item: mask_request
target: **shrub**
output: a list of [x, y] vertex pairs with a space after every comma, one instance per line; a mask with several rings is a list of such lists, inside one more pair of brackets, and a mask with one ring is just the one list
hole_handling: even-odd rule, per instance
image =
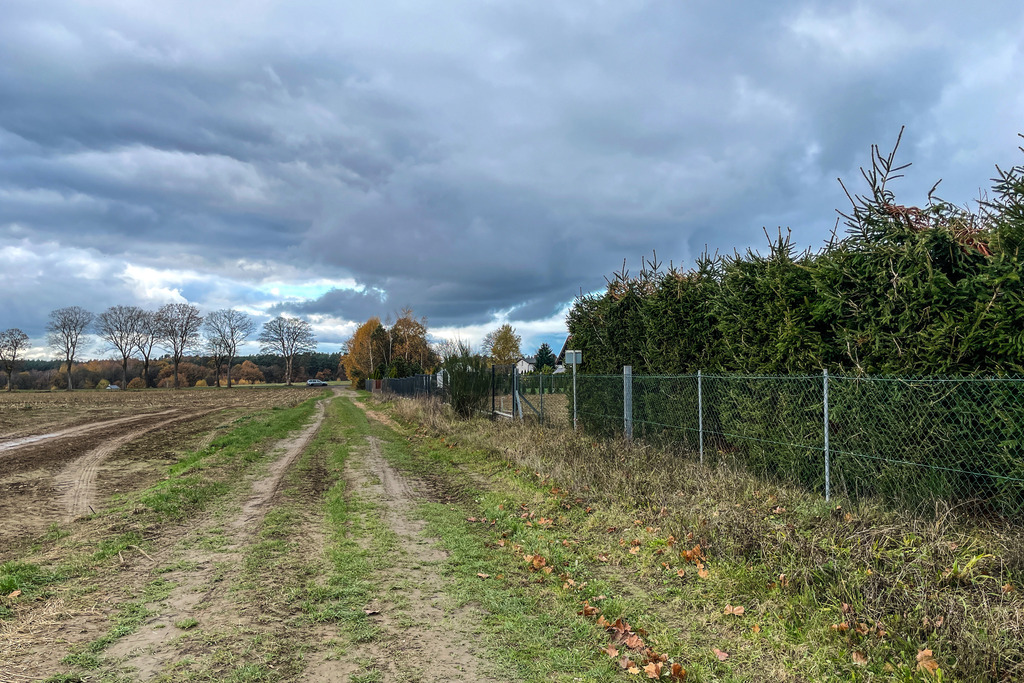
[[126, 388], [132, 390], [141, 389], [145, 389], [145, 383], [141, 377], [137, 377], [130, 380]]
[[199, 379], [201, 380], [197, 380], [194, 386], [197, 387], [207, 387], [208, 385], [205, 379]]
[[110, 384], [109, 380], [104, 379], [100, 379], [97, 383], [95, 388], [99, 390], [105, 390]]

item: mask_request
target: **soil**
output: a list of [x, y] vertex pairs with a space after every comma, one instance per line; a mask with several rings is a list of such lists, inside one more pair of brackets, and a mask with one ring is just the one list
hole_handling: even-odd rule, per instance
[[[119, 680], [188, 679], [216, 680], [230, 655], [252, 661], [251, 649], [265, 642], [289, 642], [298, 659], [280, 662], [267, 655], [283, 672], [286, 680], [345, 681], [370, 659], [385, 681], [491, 681], [474, 644], [480, 616], [473, 606], [456, 608], [446, 603], [441, 567], [447, 557], [416, 516], [417, 505], [435, 495], [428, 484], [404, 477], [385, 462], [379, 441], [372, 437], [353, 444], [344, 474], [351, 492], [375, 504], [400, 546], [379, 578], [383, 600], [366, 606], [382, 633], [373, 642], [352, 644], [341, 658], [333, 646], [345, 636], [337, 625], [309, 624], [288, 597], [288, 576], [252, 575], [246, 564], [256, 548], [268, 540], [257, 534], [266, 515], [289, 497], [288, 509], [298, 515], [289, 543], [295, 556], [313, 563], [325, 561], [325, 532], [321, 499], [329, 483], [324, 455], [318, 451], [304, 462], [301, 478], [295, 468], [324, 421], [324, 401], [309, 424], [274, 447], [271, 463], [252, 478], [245, 494], [184, 525], [170, 525], [147, 534], [146, 551], [131, 545], [115, 571], [91, 578], [89, 586], [19, 606], [16, 620], [0, 621], [0, 681], [36, 680], [66, 669], [59, 662], [75, 645], [90, 642], [108, 632], [118, 613], [155, 581], [166, 582], [170, 593], [142, 606], [149, 614], [140, 628], [114, 642], [102, 653], [103, 668]], [[22, 540], [0, 549], [0, 560], [15, 556], [50, 525], [100, 507], [112, 494], [150, 484], [185, 450], [203, 446], [230, 422], [231, 409], [156, 410], [143, 415], [110, 417], [103, 426], [0, 451], [0, 535]], [[79, 520], [70, 527], [73, 537], [87, 543], [112, 530], [98, 528], [99, 520]], [[67, 425], [43, 425], [49, 434]], [[47, 556], [36, 556], [31, 560], [47, 564]]]
[[401, 681], [495, 681], [484, 673], [483, 661], [473, 643], [476, 638], [473, 625], [480, 620], [474, 608], [446, 609], [440, 567], [448, 555], [425, 532], [425, 522], [415, 516], [416, 507], [430, 496], [427, 487], [398, 473], [383, 458], [379, 440], [368, 436], [365, 446], [349, 460], [345, 475], [354, 494], [367, 499], [383, 512], [383, 520], [398, 537], [401, 550], [392, 558], [392, 565], [379, 576], [383, 595], [401, 594], [403, 604], [400, 608], [392, 602], [376, 602], [365, 607], [384, 633], [374, 642], [358, 645], [346, 661], [323, 661], [309, 670], [307, 681], [345, 680], [360, 670], [357, 661], [371, 658], [385, 683]]

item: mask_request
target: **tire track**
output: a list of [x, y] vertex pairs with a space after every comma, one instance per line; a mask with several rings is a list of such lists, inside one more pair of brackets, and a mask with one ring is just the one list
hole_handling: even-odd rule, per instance
[[243, 503], [241, 513], [228, 525], [235, 530], [246, 528], [253, 529], [266, 512], [286, 473], [291, 466], [302, 454], [321, 426], [325, 413], [325, 401], [319, 401], [316, 405], [316, 413], [314, 419], [296, 435], [278, 442], [277, 448], [285, 450], [283, 454], [270, 465], [267, 476], [253, 484], [251, 496]]
[[[96, 477], [103, 462], [121, 447], [153, 431], [163, 429], [179, 422], [201, 418], [220, 410], [220, 408], [187, 415], [182, 415], [132, 431], [108, 441], [72, 462], [54, 477], [54, 486], [61, 495], [60, 503], [65, 512], [65, 521], [69, 522], [86, 514], [96, 502]], [[152, 413], [143, 417], [153, 417]]]
[[0, 458], [2, 458], [5, 452], [13, 451], [23, 447], [35, 445], [47, 441], [75, 437], [116, 426], [180, 412], [180, 409], [170, 409], [153, 413], [148, 413], [81, 425], [49, 433], [18, 438], [4, 442], [0, 442]]

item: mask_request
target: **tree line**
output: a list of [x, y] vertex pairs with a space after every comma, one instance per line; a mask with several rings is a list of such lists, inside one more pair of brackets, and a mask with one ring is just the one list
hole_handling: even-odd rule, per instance
[[[251, 368], [235, 366], [239, 347], [256, 333], [257, 325], [249, 315], [234, 309], [221, 309], [202, 316], [197, 306], [185, 303], [169, 303], [152, 312], [136, 306], [114, 305], [98, 315], [77, 305], [50, 311], [46, 328], [48, 347], [58, 354], [65, 389], [74, 390], [75, 360], [98, 341], [107, 350], [115, 352], [119, 360], [121, 387], [128, 387], [129, 365], [142, 365], [139, 377], [140, 388], [151, 387], [150, 365], [161, 350], [174, 388], [181, 386], [183, 364], [189, 355], [203, 354], [208, 357], [214, 370], [214, 383], [220, 387], [222, 371], [228, 388], [234, 380], [258, 381]], [[292, 384], [294, 358], [315, 352], [317, 343], [309, 323], [299, 318], [280, 316], [265, 323], [257, 336], [262, 352], [283, 359], [283, 382]], [[0, 332], [0, 365], [7, 376], [7, 391], [12, 390], [14, 372], [29, 344], [29, 337], [21, 329], [11, 328]], [[200, 381], [189, 376], [189, 385]], [[196, 375], [190, 362], [190, 375]]]
[[934, 186], [924, 207], [898, 205], [891, 184], [907, 166], [894, 163], [897, 146], [886, 156], [873, 147], [871, 169], [861, 170], [869, 189], [864, 195], [849, 194], [852, 208], [840, 213], [847, 229], [844, 237], [833, 236], [820, 251], [798, 251], [786, 233], [770, 238], [767, 254], [750, 251], [723, 257], [704, 253], [688, 271], [649, 258], [635, 277], [626, 268], [610, 277], [605, 292], [578, 298], [567, 317], [573, 347], [582, 349], [588, 373], [619, 373], [625, 364], [644, 374], [690, 374], [698, 371], [777, 375], [829, 371], [853, 374], [1022, 374], [1024, 362], [1024, 166], [998, 171], [990, 195], [971, 210], [937, 198]]

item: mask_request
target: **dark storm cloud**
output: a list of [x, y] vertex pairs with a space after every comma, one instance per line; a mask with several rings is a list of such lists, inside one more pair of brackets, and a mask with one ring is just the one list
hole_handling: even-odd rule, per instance
[[[1024, 98], [1006, 84], [1021, 82], [1024, 9], [1009, 1], [968, 8], [950, 2], [860, 3], [845, 9], [826, 2], [730, 3], [627, 2], [485, 3], [465, 1], [391, 5], [379, 3], [80, 3], [9, 2], [0, 29], [0, 244], [7, 253], [0, 296], [26, 291], [7, 317], [37, 331], [50, 308], [84, 295], [103, 305], [184, 298], [209, 306], [244, 304], [255, 310], [353, 322], [410, 306], [440, 327], [478, 326], [500, 316], [525, 322], [548, 319], [577, 293], [595, 288], [627, 258], [633, 270], [655, 249], [662, 260], [688, 263], [704, 249], [728, 251], [765, 244], [761, 227], [791, 226], [801, 245], [819, 247], [845, 201], [837, 175], [857, 185], [857, 167], [867, 162], [870, 144], [891, 145], [901, 125], [908, 125], [902, 158], [916, 162], [905, 203], [917, 202], [940, 175], [945, 196], [964, 202], [986, 183], [995, 163], [1012, 164]], [[321, 286], [308, 296], [276, 296], [271, 285], [305, 279], [352, 283]], [[42, 272], [60, 266], [60, 250], [78, 250], [81, 271]]]

